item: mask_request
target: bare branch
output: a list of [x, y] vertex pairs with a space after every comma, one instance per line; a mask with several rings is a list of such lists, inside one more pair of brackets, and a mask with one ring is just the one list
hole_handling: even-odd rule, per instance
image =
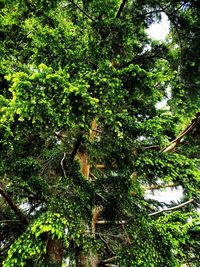
[[20, 208], [16, 205], [8, 194], [0, 187], [0, 193], [5, 200], [11, 208], [15, 213], [19, 219], [23, 224], [27, 224], [28, 226], [29, 222], [29, 221], [25, 214], [22, 212]]
[[61, 161], [61, 165], [63, 172], [65, 178], [66, 176], [66, 172], [64, 166], [64, 161], [66, 157], [66, 153], [65, 152]]
[[128, 222], [123, 220], [121, 221], [112, 221], [100, 220], [96, 223], [99, 224], [103, 224], [101, 225], [106, 224], [111, 224], [116, 223], [114, 224], [119, 224], [119, 225], [127, 223]]
[[144, 150], [160, 150], [160, 146], [156, 145], [154, 145], [150, 146], [144, 147]]
[[71, 0], [68, 1], [71, 2], [75, 7], [76, 5], [76, 8], [80, 10], [85, 16], [91, 20], [91, 21], [96, 22], [92, 17], [88, 14], [79, 6], [73, 1]]
[[7, 244], [1, 247], [0, 250], [0, 255], [7, 251], [11, 245], [11, 243]]
[[108, 200], [99, 193], [97, 192], [95, 192], [95, 194], [102, 198], [104, 201], [108, 202]]
[[[175, 210], [183, 207], [193, 202], [194, 200], [195, 199], [191, 199], [187, 201], [176, 206], [169, 208], [154, 212], [149, 214], [149, 216], [154, 216], [164, 212], [167, 212]], [[98, 224], [102, 224], [103, 225], [115, 223], [116, 224], [123, 225], [128, 223], [129, 221], [130, 220], [114, 221], [108, 221], [104, 220], [100, 220], [96, 223]]]
[[108, 263], [118, 259], [119, 257], [120, 256], [115, 256], [110, 258], [100, 261], [102, 262], [105, 263]]
[[181, 143], [182, 138], [190, 132], [191, 132], [191, 130], [195, 128], [200, 121], [200, 115], [198, 112], [196, 115], [196, 118], [192, 120], [192, 122], [178, 135], [176, 139], [171, 142], [167, 147], [164, 148], [159, 152], [163, 153], [170, 152], [174, 150], [177, 145]]
[[145, 187], [144, 188], [145, 191], [150, 190], [156, 190], [165, 188], [174, 187], [178, 186], [173, 183], [169, 183], [167, 184], [160, 184], [152, 185]]
[[0, 220], [0, 224], [14, 223], [20, 222], [20, 220]]
[[98, 133], [102, 133], [103, 131], [97, 129], [93, 129], [91, 130]]
[[190, 199], [192, 200], [189, 200], [179, 205], [166, 209], [161, 210], [153, 213], [149, 214], [149, 216], [153, 216], [157, 215], [161, 213], [170, 211], [181, 208], [189, 204], [194, 201], [194, 199]]
[[105, 167], [105, 165], [103, 164], [97, 164], [96, 167], [98, 169], [104, 169]]

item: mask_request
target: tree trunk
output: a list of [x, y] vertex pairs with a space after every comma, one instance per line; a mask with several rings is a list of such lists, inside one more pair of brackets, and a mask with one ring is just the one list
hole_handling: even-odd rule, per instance
[[47, 242], [46, 257], [46, 266], [49, 267], [62, 267], [62, 263], [63, 259], [64, 249], [62, 241], [61, 241], [57, 239], [52, 239], [50, 236]]
[[[97, 267], [98, 265], [99, 260], [98, 259], [98, 255], [95, 255], [90, 249], [89, 253], [85, 254], [81, 248], [79, 248], [77, 249], [76, 258], [76, 267]], [[88, 160], [89, 157], [87, 151], [79, 151], [78, 155], [81, 165], [81, 169], [82, 173], [88, 181], [89, 177], [90, 171], [90, 166]], [[92, 223], [91, 225], [93, 237], [95, 238], [96, 220], [98, 220], [100, 212], [99, 209], [94, 209], [92, 213]], [[90, 143], [95, 138], [96, 134], [97, 123], [96, 122], [96, 118], [94, 118], [92, 122], [91, 128], [91, 132], [89, 137]]]
[[98, 257], [99, 256], [95, 255], [91, 250], [89, 253], [85, 254], [84, 255], [81, 249], [77, 249], [76, 260], [76, 267], [97, 267], [99, 262]]
[[83, 255], [83, 250], [81, 248], [77, 248], [76, 253], [76, 267], [88, 267], [87, 262], [87, 257], [84, 253]]

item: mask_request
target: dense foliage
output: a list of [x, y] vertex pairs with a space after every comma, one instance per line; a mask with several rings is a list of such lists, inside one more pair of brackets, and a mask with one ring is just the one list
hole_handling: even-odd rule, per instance
[[[200, 160], [199, 148], [200, 144], [200, 118], [199, 114], [200, 94], [200, 49], [199, 45], [200, 21], [200, 5], [198, 0], [164, 0], [160, 1], [144, 0], [71, 0], [65, 1], [1, 0], [0, 5], [0, 58], [0, 115], [0, 267], [29, 266], [113, 266], [158, 267], [199, 266], [200, 224], [199, 216]], [[165, 42], [157, 41], [148, 37], [146, 29], [153, 23], [160, 21], [163, 13], [167, 15], [170, 22], [170, 32]], [[147, 190], [163, 190], [169, 186], [184, 193], [178, 203], [173, 201], [165, 203], [147, 196]], [[167, 101], [165, 108], [159, 108], [159, 101]]]

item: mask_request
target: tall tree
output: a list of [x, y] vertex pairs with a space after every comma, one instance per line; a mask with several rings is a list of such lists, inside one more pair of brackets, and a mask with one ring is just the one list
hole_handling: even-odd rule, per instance
[[[155, 1], [147, 0], [106, 0], [34, 1], [30, 0], [12, 1], [8, 0], [0, 2], [1, 26], [1, 47], [0, 74], [1, 84], [0, 107], [0, 206], [0, 265], [4, 267], [25, 266], [51, 266], [57, 267], [65, 265], [80, 267], [93, 266], [160, 266], [199, 266], [199, 185], [200, 180], [199, 165], [199, 129], [200, 125], [199, 104], [199, 12], [200, 7], [197, 0], [188, 1], [170, 0]], [[152, 23], [160, 21], [162, 12], [167, 15], [171, 25], [168, 39], [164, 42], [152, 40], [148, 37], [146, 30]], [[167, 187], [182, 190], [183, 195], [179, 202], [164, 203], [147, 196], [146, 190], [162, 190]], [[160, 109], [156, 105], [162, 100], [168, 100], [166, 108]]]

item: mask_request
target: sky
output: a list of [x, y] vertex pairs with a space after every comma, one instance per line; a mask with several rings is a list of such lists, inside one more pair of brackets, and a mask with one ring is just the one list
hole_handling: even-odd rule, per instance
[[169, 33], [169, 21], [167, 16], [163, 13], [161, 15], [162, 19], [160, 23], [156, 23], [151, 25], [148, 30], [147, 32], [149, 36], [150, 37], [157, 40], [161, 40], [161, 41], [165, 39], [167, 34]]
[[[174, 188], [166, 188], [161, 190], [147, 191], [146, 197], [149, 198], [157, 200], [162, 201], [168, 204], [172, 201], [176, 202], [180, 200], [181, 196], [183, 195], [181, 186], [176, 189]], [[162, 41], [165, 40], [166, 37], [169, 32], [169, 28], [170, 24], [167, 16], [163, 13], [161, 15], [162, 19], [160, 23], [156, 23], [151, 25], [147, 31], [148, 34], [151, 38]], [[157, 104], [157, 108], [162, 108], [166, 106], [167, 102], [167, 100], [163, 100]]]

